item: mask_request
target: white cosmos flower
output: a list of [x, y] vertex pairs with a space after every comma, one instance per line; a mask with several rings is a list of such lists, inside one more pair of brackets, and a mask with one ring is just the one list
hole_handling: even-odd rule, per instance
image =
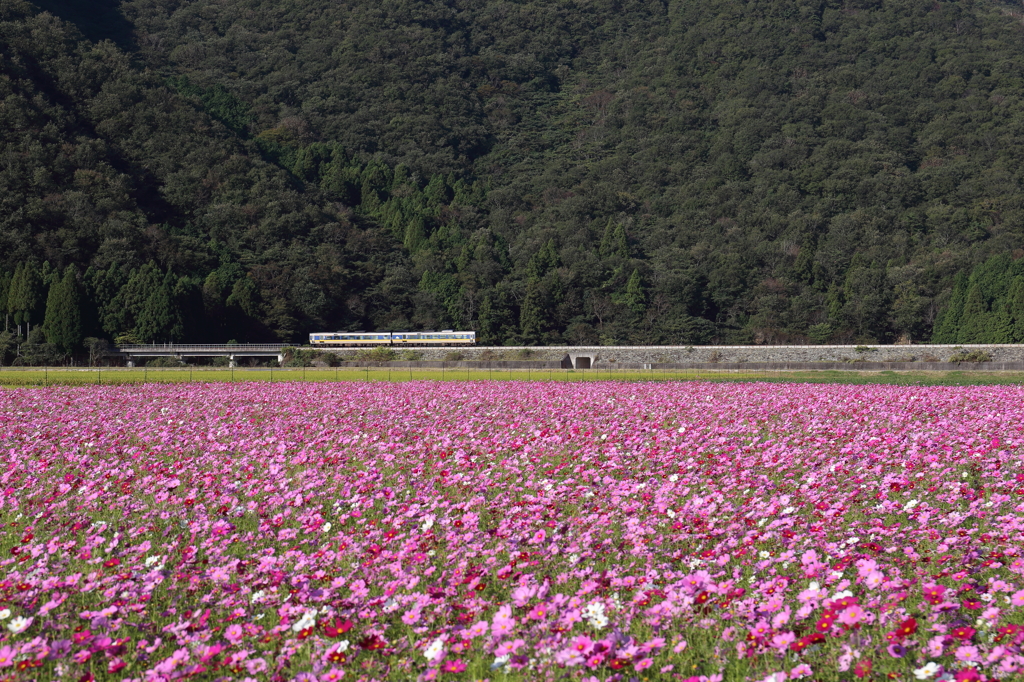
[[14, 618], [7, 626], [9, 631], [15, 634], [19, 634], [30, 627], [34, 619], [32, 618], [19, 617]]
[[936, 662], [930, 662], [919, 668], [914, 670], [914, 676], [919, 680], [925, 680], [935, 675], [938, 671], [940, 667]]
[[444, 647], [444, 637], [437, 637], [424, 651], [424, 656], [429, 661], [434, 661], [440, 658], [443, 653]]
[[10, 609], [5, 608], [1, 610], [0, 611], [0, 620], [4, 620], [10, 617], [11, 613]]

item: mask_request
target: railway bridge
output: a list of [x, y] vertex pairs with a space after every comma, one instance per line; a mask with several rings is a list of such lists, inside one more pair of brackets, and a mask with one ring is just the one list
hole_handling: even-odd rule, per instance
[[231, 367], [235, 367], [238, 359], [249, 357], [274, 357], [280, 362], [284, 361], [283, 350], [288, 344], [132, 344], [119, 346], [114, 350], [109, 351], [106, 355], [125, 358], [128, 367], [134, 367], [138, 358], [172, 357], [180, 360], [190, 357], [227, 357]]

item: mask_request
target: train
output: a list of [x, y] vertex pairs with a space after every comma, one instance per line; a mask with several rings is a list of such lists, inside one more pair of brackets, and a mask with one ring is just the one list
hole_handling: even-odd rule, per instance
[[453, 330], [433, 331], [428, 330], [420, 332], [367, 332], [363, 331], [351, 332], [319, 332], [310, 334], [310, 345], [317, 347], [357, 347], [380, 346], [455, 346], [476, 345], [476, 333], [472, 331], [457, 331]]

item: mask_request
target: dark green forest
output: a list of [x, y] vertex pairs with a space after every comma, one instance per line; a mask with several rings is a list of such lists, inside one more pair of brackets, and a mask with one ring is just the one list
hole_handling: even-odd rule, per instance
[[1024, 7], [992, 0], [274, 0], [101, 0], [94, 2], [0, 0], [0, 307], [5, 315], [0, 361], [11, 362], [14, 344], [26, 341], [49, 359], [84, 354], [86, 337], [119, 342], [300, 341], [312, 330], [472, 329], [488, 344], [692, 344], [1024, 341]]

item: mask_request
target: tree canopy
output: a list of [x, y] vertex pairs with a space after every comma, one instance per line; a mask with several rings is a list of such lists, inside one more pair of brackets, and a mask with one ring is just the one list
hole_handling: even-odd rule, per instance
[[[1024, 294], [1015, 263], [1023, 257], [1024, 29], [1020, 7], [992, 0], [443, 0], [357, 0], [341, 3], [318, 0], [121, 0], [88, 14], [72, 3], [0, 0], [0, 302], [10, 325], [43, 325], [52, 344], [82, 353], [81, 337], [151, 341], [298, 341], [313, 330], [476, 328], [483, 343], [709, 343], [1024, 340]], [[78, 321], [59, 323], [47, 313], [49, 303], [79, 306]]]

